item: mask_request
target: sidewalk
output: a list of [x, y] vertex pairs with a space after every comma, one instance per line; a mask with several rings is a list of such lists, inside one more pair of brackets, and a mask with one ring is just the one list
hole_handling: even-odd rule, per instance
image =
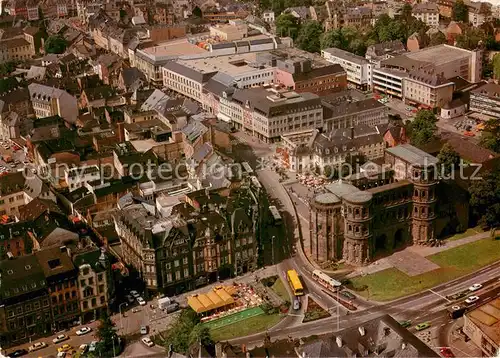
[[[485, 239], [490, 237], [490, 231], [477, 234], [462, 239], [445, 242], [445, 245], [434, 247], [415, 245], [408, 247], [402, 250], [411, 253], [424, 257], [430, 256], [444, 251], [470, 243]], [[352, 278], [357, 276], [371, 274], [394, 267], [392, 258], [396, 255], [401, 255], [397, 252], [389, 256], [376, 261], [367, 266], [358, 268], [346, 277]]]

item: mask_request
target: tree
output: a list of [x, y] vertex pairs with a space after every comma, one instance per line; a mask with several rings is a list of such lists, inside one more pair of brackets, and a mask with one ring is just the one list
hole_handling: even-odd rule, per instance
[[201, 18], [202, 16], [202, 11], [197, 5], [192, 11], [192, 15], [196, 17]]
[[109, 357], [114, 357], [121, 351], [119, 346], [120, 342], [115, 326], [106, 310], [104, 310], [101, 316], [100, 320], [100, 324], [97, 331], [97, 337], [99, 338], [99, 342], [97, 346], [97, 350], [100, 356]]
[[493, 72], [495, 80], [500, 78], [500, 54], [495, 54], [493, 58]]
[[321, 48], [324, 49], [334, 47], [343, 49], [343, 41], [341, 32], [339, 29], [336, 29], [323, 33], [320, 39]]
[[192, 330], [189, 336], [189, 346], [200, 343], [204, 346], [210, 346], [214, 344], [214, 342], [211, 337], [209, 328], [201, 324], [197, 324]]
[[494, 172], [483, 172], [480, 180], [472, 180], [469, 188], [470, 196], [470, 204], [474, 214], [478, 218], [481, 225], [491, 228], [496, 227], [500, 225], [500, 170], [496, 169]]
[[321, 48], [320, 43], [320, 38], [323, 33], [323, 29], [320, 23], [316, 21], [308, 21], [301, 26], [299, 33], [297, 37], [296, 42], [297, 47], [305, 51], [312, 52], [319, 52]]
[[405, 3], [401, 9], [400, 12], [400, 17], [403, 19], [407, 20], [411, 19], [412, 15], [412, 7], [409, 3]]
[[440, 31], [437, 32], [430, 35], [429, 47], [430, 46], [434, 46], [442, 44], [445, 44], [447, 41], [446, 36]]
[[201, 326], [199, 327], [200, 320], [197, 314], [191, 309], [187, 309], [182, 311], [176, 322], [171, 326], [165, 339], [166, 347], [172, 346], [174, 352], [181, 353], [187, 353], [191, 344], [201, 341], [203, 345], [204, 342], [212, 342], [209, 333], [209, 331], [203, 330]]
[[297, 38], [298, 32], [299, 34], [300, 25], [297, 18], [291, 14], [282, 14], [277, 17], [275, 22], [276, 28], [276, 33], [280, 36], [289, 36], [293, 38], [293, 39]]
[[451, 144], [447, 143], [442, 147], [437, 157], [441, 175], [448, 175], [457, 168], [460, 163], [460, 157], [454, 149]]
[[457, 36], [456, 41], [456, 46], [459, 47], [470, 50], [476, 49], [479, 45], [481, 41], [485, 38], [483, 30], [476, 28], [470, 28], [460, 35]]
[[436, 121], [436, 117], [432, 111], [426, 110], [422, 110], [417, 113], [415, 118], [409, 125], [410, 129], [410, 133], [411, 143], [415, 145], [422, 145], [427, 143], [431, 141], [434, 137], [437, 130]]
[[480, 142], [482, 146], [495, 152], [500, 153], [500, 119], [497, 118], [493, 119], [493, 118], [487, 121], [484, 129], [481, 135]]
[[453, 4], [452, 13], [452, 20], [466, 23], [468, 20], [468, 9], [463, 0], [458, 0]]
[[54, 35], [56, 36], [50, 36], [45, 42], [45, 46], [44, 46], [46, 54], [47, 53], [60, 54], [64, 53], [67, 47], [67, 43], [65, 39], [58, 35]]
[[16, 69], [16, 65], [15, 62], [11, 61], [7, 62], [0, 64], [0, 77], [7, 76], [11, 73]]

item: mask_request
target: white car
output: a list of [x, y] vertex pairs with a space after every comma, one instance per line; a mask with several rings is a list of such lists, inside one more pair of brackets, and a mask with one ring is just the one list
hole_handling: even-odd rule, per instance
[[92, 331], [93, 330], [89, 327], [83, 327], [75, 332], [79, 336], [85, 335], [86, 334]]
[[88, 351], [90, 352], [94, 352], [96, 350], [98, 341], [92, 341], [89, 346], [89, 347]]
[[133, 290], [131, 292], [130, 290], [130, 295], [131, 295], [135, 298], [141, 297], [140, 296], [140, 295], [137, 291]]
[[65, 358], [66, 356], [66, 352], [62, 351], [60, 352], [58, 352], [57, 357], [58, 358]]
[[472, 292], [476, 291], [482, 288], [483, 286], [480, 284], [474, 284], [467, 289], [471, 292]]
[[146, 326], [141, 326], [140, 330], [140, 334], [143, 335], [149, 334], [148, 333], [148, 327]]
[[88, 345], [86, 344], [82, 344], [79, 346], [79, 350], [81, 353], [85, 353], [87, 350], [88, 349]]
[[146, 301], [141, 297], [140, 296], [136, 298], [136, 299], [139, 304], [139, 305], [144, 306], [146, 305]]
[[43, 342], [37, 342], [30, 346], [28, 351], [33, 352], [37, 350], [42, 349], [46, 347], [47, 347], [47, 343]]
[[472, 296], [468, 297], [465, 301], [466, 302], [464, 303], [471, 304], [479, 300], [480, 298], [477, 296]]
[[140, 340], [147, 346], [150, 347], [154, 346], [154, 343], [149, 337], [145, 337]]
[[61, 334], [59, 335], [53, 339], [53, 343], [55, 343], [56, 344], [66, 340], [70, 338], [64, 334]]

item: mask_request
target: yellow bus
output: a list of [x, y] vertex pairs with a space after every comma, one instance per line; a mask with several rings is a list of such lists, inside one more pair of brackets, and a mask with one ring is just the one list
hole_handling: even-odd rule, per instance
[[294, 270], [288, 270], [287, 273], [287, 278], [293, 293], [296, 296], [300, 296], [304, 294], [302, 284], [296, 271]]

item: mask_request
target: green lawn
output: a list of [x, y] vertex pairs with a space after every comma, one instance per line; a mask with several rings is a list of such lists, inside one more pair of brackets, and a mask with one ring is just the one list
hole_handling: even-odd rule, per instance
[[467, 229], [465, 232], [456, 234], [450, 237], [446, 238], [447, 241], [452, 241], [462, 239], [479, 233], [483, 233], [485, 231], [481, 230], [480, 226], [478, 226], [476, 227]]
[[253, 307], [221, 318], [204, 323], [204, 327], [205, 326], [211, 329], [216, 329], [220, 328], [237, 323], [256, 316], [264, 314], [264, 311], [259, 307]]
[[288, 292], [281, 278], [278, 278], [271, 288], [285, 301], [288, 302], [290, 302], [290, 297]]
[[217, 329], [211, 329], [210, 331], [212, 339], [216, 342], [219, 341], [223, 341], [256, 333], [264, 331], [273, 326], [277, 324], [283, 317], [278, 314], [268, 315], [265, 314], [253, 317], [252, 317], [238, 323], [231, 324]]
[[460, 246], [428, 257], [427, 258], [440, 266], [439, 269], [416, 276], [412, 277], [408, 276], [394, 267], [380, 272], [365, 276], [359, 276], [351, 280], [353, 289], [359, 289], [358, 293], [367, 298], [378, 301], [387, 301], [418, 292], [424, 289], [429, 288], [454, 279], [477, 270], [500, 259], [500, 240], [486, 239]]

